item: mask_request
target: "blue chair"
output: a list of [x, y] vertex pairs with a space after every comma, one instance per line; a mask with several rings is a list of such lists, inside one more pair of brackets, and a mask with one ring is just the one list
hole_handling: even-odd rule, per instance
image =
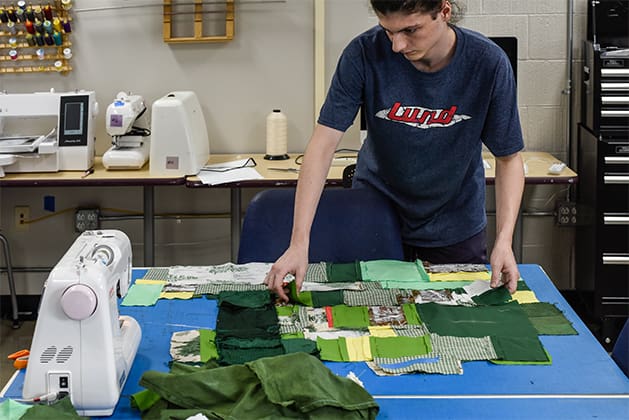
[[629, 376], [629, 318], [625, 323], [617, 339], [612, 351], [612, 357], [628, 378]]
[[[398, 216], [390, 202], [377, 193], [364, 189], [324, 189], [312, 227], [309, 251], [309, 262], [351, 262], [359, 260], [388, 259], [403, 260], [403, 251]], [[292, 230], [295, 189], [276, 189], [263, 191], [254, 196], [247, 208], [243, 224], [238, 257], [238, 263], [259, 262], [274, 262], [288, 247]]]

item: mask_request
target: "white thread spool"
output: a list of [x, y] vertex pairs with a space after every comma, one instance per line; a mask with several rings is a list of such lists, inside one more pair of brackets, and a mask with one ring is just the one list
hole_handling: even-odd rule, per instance
[[287, 151], [287, 119], [286, 115], [282, 113], [280, 109], [275, 109], [267, 116], [266, 123], [266, 154], [263, 159], [272, 160], [284, 160], [289, 158]]

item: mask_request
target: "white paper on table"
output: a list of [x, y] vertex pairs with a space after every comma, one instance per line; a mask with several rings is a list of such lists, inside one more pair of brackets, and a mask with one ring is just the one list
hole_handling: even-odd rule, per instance
[[198, 174], [203, 184], [212, 185], [248, 180], [264, 179], [259, 172], [250, 166], [244, 167], [251, 159], [244, 159], [219, 163], [204, 166]]

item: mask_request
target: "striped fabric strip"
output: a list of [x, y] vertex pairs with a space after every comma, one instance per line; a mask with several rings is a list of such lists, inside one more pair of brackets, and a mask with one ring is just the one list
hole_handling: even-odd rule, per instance
[[217, 295], [221, 292], [226, 291], [256, 291], [267, 290], [267, 286], [265, 285], [237, 284], [229, 283], [206, 283], [197, 285], [195, 291], [195, 295]]
[[385, 290], [379, 283], [371, 282], [363, 282], [364, 290], [358, 291], [344, 290], [344, 303], [348, 306], [394, 306], [398, 305], [397, 295], [399, 291], [395, 289]]
[[168, 280], [168, 275], [169, 269], [167, 268], [150, 268], [141, 279], [158, 280]]
[[317, 263], [312, 263], [308, 264], [305, 276], [304, 281], [308, 282], [321, 283], [325, 283], [329, 282], [327, 275], [326, 266], [326, 262], [321, 262]]
[[[482, 360], [490, 360], [498, 358], [491, 341], [489, 337], [462, 337], [440, 336], [436, 334], [431, 334], [433, 350], [434, 351], [424, 356], [424, 358], [438, 358], [438, 362], [420, 362], [412, 363], [417, 357], [385, 358], [375, 358], [373, 362], [380, 371], [380, 374], [397, 374], [418, 372], [450, 374], [463, 374], [461, 361]], [[391, 365], [404, 365], [402, 366], [389, 366]]]

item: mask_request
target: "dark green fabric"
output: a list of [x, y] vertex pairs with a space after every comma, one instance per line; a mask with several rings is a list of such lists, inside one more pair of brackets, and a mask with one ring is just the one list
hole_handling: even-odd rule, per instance
[[360, 263], [361, 262], [357, 261], [352, 263], [326, 263], [326, 273], [328, 278], [328, 282], [334, 283], [339, 282], [351, 282], [362, 281]]
[[511, 300], [511, 295], [504, 285], [487, 291], [477, 296], [472, 297], [472, 300], [478, 305], [501, 305]]
[[522, 280], [520, 280], [517, 282], [517, 286], [516, 290], [519, 291], [529, 291], [531, 290], [527, 284]]
[[537, 331], [529, 320], [527, 316], [516, 300], [502, 305], [481, 306], [471, 307], [440, 305], [435, 303], [417, 304], [416, 306], [422, 320], [430, 331], [443, 336], [476, 337], [490, 336], [493, 342], [495, 337], [500, 345], [501, 351], [500, 355], [503, 360], [522, 361], [542, 361], [547, 360], [544, 349], [537, 335]]
[[316, 341], [311, 340], [302, 338], [298, 338], [284, 339], [284, 337], [281, 341], [283, 347], [286, 354], [291, 353], [303, 352], [314, 356], [318, 356], [319, 352]]
[[211, 414], [208, 418], [257, 419], [297, 418], [322, 419], [374, 419], [378, 412], [378, 405], [364, 389], [347, 378], [336, 376], [315, 357], [302, 353], [295, 353], [282, 356], [260, 359], [250, 363], [209, 369], [199, 369], [195, 372], [177, 375], [153, 371], [144, 372], [139, 384], [159, 394], [168, 404], [160, 401], [143, 418], [157, 418], [158, 410], [171, 418], [180, 419], [196, 410]]
[[543, 302], [533, 303], [521, 304], [521, 306], [540, 335], [579, 335], [572, 325], [572, 324], [556, 306], [550, 303]]
[[331, 291], [315, 291], [311, 292], [312, 298], [312, 307], [319, 307], [332, 306], [339, 305], [344, 303], [344, 290], [333, 290]]
[[280, 338], [277, 312], [273, 304], [268, 290], [262, 291], [230, 292], [220, 292], [219, 297], [219, 308], [217, 320], [216, 335], [215, 341], [219, 356], [218, 361], [221, 365], [240, 364], [260, 358], [280, 355], [285, 353]]
[[270, 292], [267, 290], [262, 290], [260, 291], [226, 291], [219, 293], [218, 300], [219, 298], [219, 306], [225, 303], [229, 303], [235, 306], [247, 308], [256, 308], [263, 307], [271, 302]]
[[548, 362], [549, 360], [546, 352], [537, 337], [507, 336], [490, 336], [491, 340], [497, 355], [499, 356], [499, 360], [518, 362]]
[[20, 420], [37, 420], [48, 419], [61, 420], [84, 419], [88, 419], [88, 417], [79, 416], [73, 406], [69, 397], [65, 397], [50, 405], [44, 404], [38, 404], [27, 410]]

